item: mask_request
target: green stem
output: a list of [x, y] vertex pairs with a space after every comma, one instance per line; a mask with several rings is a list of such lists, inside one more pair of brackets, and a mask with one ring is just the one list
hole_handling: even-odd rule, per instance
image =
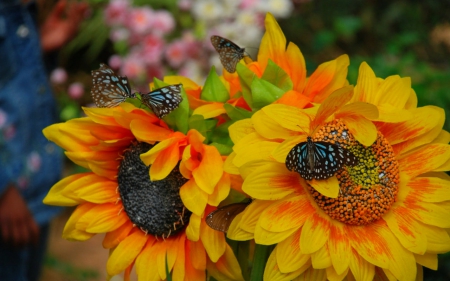
[[253, 261], [252, 270], [250, 277], [250, 281], [259, 281], [263, 280], [264, 271], [266, 263], [270, 254], [273, 249], [273, 246], [269, 246], [256, 244], [255, 247], [254, 257]]

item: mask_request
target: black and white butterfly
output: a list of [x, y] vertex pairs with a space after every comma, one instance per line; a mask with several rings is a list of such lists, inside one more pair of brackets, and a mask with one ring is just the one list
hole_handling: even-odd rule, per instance
[[115, 74], [114, 71], [105, 64], [100, 64], [100, 68], [96, 70], [91, 71], [93, 78], [93, 86], [91, 90], [91, 94], [94, 101], [97, 107], [114, 107], [125, 101], [128, 98], [135, 98], [136, 96], [131, 90], [127, 77], [120, 76]]
[[251, 203], [251, 199], [250, 201], [230, 204], [219, 208], [208, 214], [205, 220], [208, 226], [215, 230], [223, 232], [227, 232], [231, 223], [235, 217], [243, 211]]
[[345, 165], [348, 166], [354, 166], [358, 164], [358, 160], [353, 153], [337, 144], [321, 141], [313, 142], [311, 137], [309, 135], [306, 142], [302, 142], [296, 145], [291, 149], [286, 158], [285, 164], [288, 170], [297, 172], [306, 180], [312, 180], [313, 178], [319, 180], [330, 178]]
[[219, 54], [220, 59], [223, 66], [228, 72], [233, 73], [236, 71], [236, 66], [239, 61], [244, 58], [245, 48], [241, 48], [237, 45], [231, 41], [225, 38], [219, 36], [213, 35], [215, 36], [211, 36], [211, 42], [214, 47]]
[[171, 85], [157, 89], [146, 94], [141, 94], [142, 103], [146, 105], [147, 107], [151, 108], [154, 113], [159, 117], [157, 118], [162, 118], [171, 112], [178, 107], [182, 100], [181, 91], [181, 83], [176, 85]]

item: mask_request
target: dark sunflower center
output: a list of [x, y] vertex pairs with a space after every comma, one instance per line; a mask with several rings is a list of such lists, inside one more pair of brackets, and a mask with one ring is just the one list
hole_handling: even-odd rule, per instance
[[309, 186], [310, 191], [318, 205], [322, 209], [331, 217], [344, 223], [352, 225], [363, 225], [368, 224], [377, 220], [388, 211], [395, 201], [395, 197], [398, 191], [399, 175], [399, 166], [394, 153], [393, 149], [386, 139], [379, 132], [375, 142], [371, 146], [366, 147], [357, 142], [342, 122], [336, 120], [327, 124], [317, 133], [318, 137], [314, 138], [315, 141], [325, 141], [337, 143], [352, 152], [358, 158], [358, 165], [345, 167], [337, 172], [336, 176], [339, 182], [340, 188], [340, 192], [338, 198], [331, 198], [324, 196], [319, 193], [311, 186]]
[[119, 167], [118, 176], [119, 191], [125, 211], [133, 224], [139, 227], [143, 232], [166, 238], [181, 231], [188, 222], [191, 213], [185, 208], [179, 194], [180, 187], [188, 181], [180, 173], [177, 166], [164, 180], [156, 181], [151, 181], [149, 175], [150, 166], [146, 166], [140, 159], [140, 154], [144, 153], [150, 150], [152, 146], [146, 143], [135, 142], [123, 154], [123, 159]]

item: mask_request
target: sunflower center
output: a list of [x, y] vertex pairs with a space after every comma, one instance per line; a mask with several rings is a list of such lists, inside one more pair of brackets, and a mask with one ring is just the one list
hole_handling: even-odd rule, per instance
[[188, 222], [191, 212], [188, 211], [183, 204], [179, 194], [180, 187], [187, 181], [180, 173], [177, 166], [164, 180], [156, 181], [151, 181], [149, 177], [149, 172], [150, 166], [146, 166], [140, 159], [140, 154], [147, 152], [152, 146], [146, 143], [135, 142], [122, 154], [123, 159], [120, 164], [119, 168], [118, 177], [119, 191], [125, 211], [133, 224], [137, 226], [144, 232], [158, 237], [159, 236], [166, 238], [181, 231]]
[[358, 164], [352, 167], [346, 166], [335, 174], [340, 184], [340, 192], [338, 198], [330, 198], [322, 195], [310, 186], [310, 191], [318, 205], [322, 209], [332, 218], [347, 224], [354, 225], [365, 225], [373, 222], [379, 219], [383, 214], [387, 212], [395, 201], [395, 197], [398, 191], [399, 175], [399, 166], [394, 153], [393, 149], [386, 139], [378, 132], [376, 141], [371, 146], [366, 147], [357, 142], [349, 132], [344, 123], [338, 120], [336, 120], [327, 124], [320, 129], [313, 141], [324, 141], [336, 143], [352, 152], [358, 159]]

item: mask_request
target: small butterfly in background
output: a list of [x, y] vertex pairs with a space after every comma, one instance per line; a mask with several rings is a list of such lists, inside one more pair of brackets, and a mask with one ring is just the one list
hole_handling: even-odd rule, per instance
[[128, 98], [135, 98], [136, 96], [131, 90], [127, 77], [120, 76], [115, 74], [114, 71], [105, 64], [100, 64], [100, 68], [96, 70], [91, 71], [93, 78], [93, 86], [91, 90], [92, 97], [97, 107], [114, 107], [125, 101]]
[[220, 60], [223, 66], [228, 72], [233, 73], [236, 71], [236, 66], [239, 61], [244, 58], [245, 48], [241, 48], [237, 45], [231, 41], [222, 37], [213, 35], [215, 36], [211, 36], [211, 42], [214, 47], [219, 54]]
[[208, 214], [205, 220], [208, 226], [215, 230], [227, 233], [229, 227], [234, 218], [244, 210], [251, 202], [251, 201], [230, 204], [219, 208]]
[[160, 119], [168, 114], [178, 107], [182, 100], [181, 91], [181, 83], [176, 85], [171, 85], [154, 90], [146, 94], [141, 94], [141, 102], [151, 109]]
[[306, 142], [302, 142], [296, 145], [291, 149], [286, 158], [285, 164], [288, 170], [292, 171], [293, 170], [306, 180], [312, 180], [313, 178], [319, 180], [330, 178], [345, 165], [348, 166], [354, 166], [358, 164], [358, 160], [353, 153], [337, 144], [321, 141], [313, 142], [311, 137], [309, 135]]

